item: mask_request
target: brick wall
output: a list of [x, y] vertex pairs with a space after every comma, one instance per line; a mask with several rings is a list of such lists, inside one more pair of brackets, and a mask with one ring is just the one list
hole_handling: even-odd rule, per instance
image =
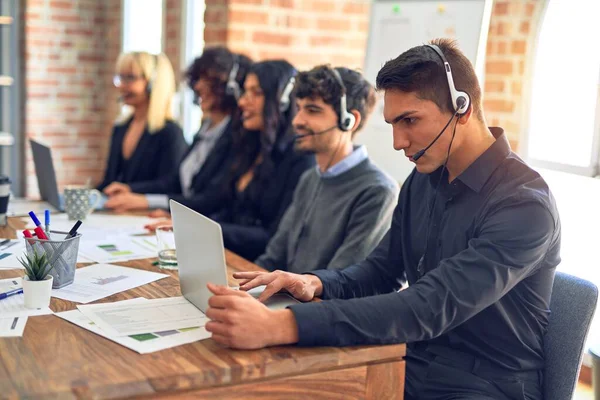
[[259, 60], [285, 57], [300, 70], [314, 66], [315, 62], [362, 68], [368, 32], [370, 2], [366, 0], [206, 0], [205, 25], [205, 37], [206, 45], [226, 45], [232, 49], [246, 54], [255, 60]]
[[513, 148], [518, 151], [519, 139], [525, 127], [523, 121], [526, 117], [527, 105], [529, 99], [526, 95], [529, 70], [531, 66], [533, 46], [544, 2], [540, 0], [495, 0], [488, 36], [484, 96], [484, 109], [489, 125], [503, 126]]
[[[24, 16], [25, 86], [25, 110], [24, 131], [28, 138], [37, 139], [51, 146], [53, 153], [59, 187], [68, 184], [85, 182], [88, 177], [95, 182], [100, 179], [104, 169], [107, 149], [113, 120], [117, 112], [116, 93], [111, 84], [115, 61], [120, 51], [121, 0], [26, 0]], [[28, 143], [26, 149], [26, 194], [34, 197], [38, 195], [37, 184]]]
[[182, 8], [182, 0], [166, 0], [165, 4], [164, 19], [165, 21], [163, 35], [163, 51], [167, 56], [171, 62], [177, 79], [180, 77], [181, 69], [186, 67], [180, 64], [183, 50], [181, 46], [182, 39], [181, 35]]
[[[84, 182], [89, 176], [96, 183], [103, 174], [112, 123], [117, 113], [116, 92], [111, 83], [115, 61], [120, 51], [121, 0], [24, 0], [25, 104], [24, 130], [27, 136], [38, 139], [52, 146], [60, 186]], [[299, 69], [306, 69], [318, 62], [362, 68], [368, 32], [370, 4], [369, 0], [206, 0], [205, 45], [224, 45], [247, 54], [256, 60], [285, 57]], [[513, 146], [518, 149], [518, 142], [526, 112], [529, 65], [543, 0], [496, 0], [489, 31], [484, 97], [484, 105], [489, 124], [504, 126]], [[180, 65], [182, 0], [166, 0], [164, 27], [164, 51], [170, 59], [177, 74], [186, 66]], [[31, 157], [27, 145], [26, 185], [27, 195], [36, 196], [37, 189]]]

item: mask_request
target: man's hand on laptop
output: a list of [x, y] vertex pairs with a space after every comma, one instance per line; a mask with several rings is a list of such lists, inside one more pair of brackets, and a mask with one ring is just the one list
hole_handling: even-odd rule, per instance
[[205, 324], [206, 330], [212, 333], [212, 339], [225, 346], [238, 349], [257, 349], [275, 345], [292, 344], [298, 342], [298, 330], [295, 318], [291, 310], [287, 309], [281, 310], [271, 310], [248, 293], [223, 286], [210, 284], [206, 285], [213, 295], [209, 300], [209, 307], [206, 312], [206, 316], [211, 320]]
[[259, 286], [266, 285], [266, 287], [257, 299], [263, 302], [278, 292], [282, 290], [289, 292], [292, 296], [301, 301], [309, 301], [322, 294], [322, 283], [319, 278], [313, 275], [302, 275], [278, 270], [270, 273], [264, 272], [238, 272], [233, 275], [235, 279], [243, 280], [240, 284], [240, 290], [247, 291]]
[[108, 199], [105, 204], [105, 208], [112, 209], [118, 212], [125, 212], [130, 210], [143, 209], [148, 209], [148, 201], [145, 196], [141, 194], [129, 193], [124, 193], [113, 196]]
[[105, 187], [103, 191], [107, 196], [114, 196], [120, 194], [126, 193], [130, 193], [131, 189], [129, 185], [122, 183], [118, 182], [114, 182]]

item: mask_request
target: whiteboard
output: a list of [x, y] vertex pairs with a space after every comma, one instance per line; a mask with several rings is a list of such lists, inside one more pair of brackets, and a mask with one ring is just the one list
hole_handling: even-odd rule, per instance
[[[370, 25], [364, 69], [365, 76], [373, 85], [378, 72], [385, 62], [397, 57], [403, 52], [413, 47], [427, 43], [431, 39], [443, 37], [456, 39], [460, 48], [474, 65], [480, 83], [483, 88], [483, 81], [487, 36], [493, 0], [459, 0], [437, 1], [427, 0], [397, 1], [375, 0], [372, 5]], [[383, 95], [379, 92], [377, 104], [367, 124], [357, 137], [357, 142], [366, 145], [371, 159], [399, 182], [404, 181], [414, 167], [403, 154], [396, 152], [393, 148], [392, 128], [383, 120]]]

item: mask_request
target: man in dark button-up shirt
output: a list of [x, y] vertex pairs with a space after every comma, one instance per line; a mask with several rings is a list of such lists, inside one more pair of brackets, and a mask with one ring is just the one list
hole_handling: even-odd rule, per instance
[[[328, 301], [295, 305], [286, 310], [269, 310], [246, 293], [209, 285], [216, 295], [211, 298], [207, 327], [217, 341], [236, 348], [257, 348], [274, 344], [327, 345], [339, 346], [363, 344], [408, 343], [406, 383], [406, 399], [542, 399], [543, 337], [548, 323], [550, 298], [555, 268], [559, 262], [560, 224], [554, 200], [544, 180], [511, 151], [501, 128], [487, 128], [481, 107], [481, 92], [471, 65], [451, 41], [436, 41], [452, 68], [456, 87], [470, 95], [466, 103], [447, 93], [453, 86], [446, 79], [440, 55], [427, 45], [413, 48], [386, 64], [378, 74], [377, 87], [385, 92], [384, 118], [393, 126], [394, 148], [403, 151], [417, 166], [403, 185], [390, 231], [365, 261], [342, 270], [320, 270], [307, 275], [296, 275], [285, 272], [236, 274], [245, 290], [267, 283], [261, 301], [282, 288], [303, 301], [319, 296]], [[407, 280], [409, 286], [398, 292]]]

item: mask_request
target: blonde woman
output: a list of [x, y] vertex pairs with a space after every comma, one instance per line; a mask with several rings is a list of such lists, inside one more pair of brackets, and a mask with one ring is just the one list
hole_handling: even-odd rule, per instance
[[175, 90], [175, 78], [171, 64], [164, 54], [155, 55], [143, 52], [122, 53], [117, 62], [114, 84], [120, 91], [120, 100], [127, 106], [125, 111], [118, 119], [114, 127], [108, 160], [104, 180], [96, 189], [102, 190], [112, 182], [130, 183], [157, 179], [169, 176], [178, 166], [187, 147], [181, 128], [172, 120], [171, 103]]

